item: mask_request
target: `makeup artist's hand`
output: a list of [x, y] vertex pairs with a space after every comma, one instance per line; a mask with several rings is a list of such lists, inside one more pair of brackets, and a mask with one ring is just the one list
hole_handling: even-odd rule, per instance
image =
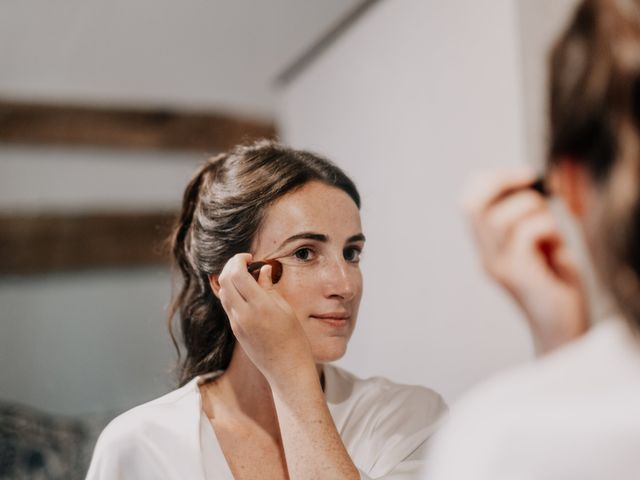
[[231, 327], [238, 341], [249, 357], [270, 383], [295, 378], [295, 370], [306, 364], [316, 371], [308, 340], [293, 310], [274, 288], [271, 279], [271, 266], [267, 265], [261, 268], [258, 283], [248, 271], [247, 267], [252, 258], [251, 254], [236, 254], [225, 266], [218, 279], [219, 289], [211, 282], [229, 318]]
[[588, 327], [585, 294], [578, 269], [558, 229], [547, 202], [541, 194], [526, 187], [534, 182], [535, 177], [532, 172], [520, 170], [501, 171], [475, 177], [466, 189], [464, 208], [473, 231], [476, 245], [484, 267], [488, 274], [507, 290], [525, 312], [539, 353], [547, 352], [581, 335]]

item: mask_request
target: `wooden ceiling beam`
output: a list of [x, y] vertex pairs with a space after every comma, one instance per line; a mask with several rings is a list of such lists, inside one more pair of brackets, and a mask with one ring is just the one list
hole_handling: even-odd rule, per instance
[[24, 103], [0, 99], [0, 142], [14, 144], [78, 145], [169, 150], [193, 150], [211, 153], [226, 150], [239, 143], [259, 138], [274, 138], [277, 132], [273, 123], [226, 114], [189, 112], [158, 109], [136, 109], [30, 103]]
[[154, 212], [150, 213], [106, 213], [21, 215], [15, 214], [0, 214], [0, 274], [31, 274], [67, 272], [106, 269], [159, 266], [167, 266], [169, 262], [167, 239], [176, 216], [175, 212]]

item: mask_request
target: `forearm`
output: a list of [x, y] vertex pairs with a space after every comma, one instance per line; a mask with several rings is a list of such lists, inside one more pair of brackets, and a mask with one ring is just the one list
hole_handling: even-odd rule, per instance
[[360, 475], [344, 446], [328, 409], [315, 368], [300, 368], [295, 375], [282, 382], [271, 386], [277, 411], [290, 479], [325, 479], [329, 478], [352, 479], [359, 479]]
[[[589, 323], [587, 307], [581, 290], [577, 289], [572, 292], [567, 289], [555, 297], [546, 292], [539, 292], [529, 287], [531, 291], [526, 294], [521, 293], [515, 298], [517, 303], [523, 311], [530, 329], [536, 352], [538, 356], [551, 352], [575, 340], [587, 331]], [[524, 286], [519, 292], [526, 292]], [[555, 289], [560, 290], [561, 286]]]

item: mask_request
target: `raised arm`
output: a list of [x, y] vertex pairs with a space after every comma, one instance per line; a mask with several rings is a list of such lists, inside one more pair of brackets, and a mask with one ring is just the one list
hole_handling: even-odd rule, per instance
[[587, 306], [579, 272], [560, 233], [547, 201], [537, 192], [527, 187], [534, 182], [535, 176], [529, 170], [511, 171], [501, 171], [477, 176], [470, 182], [465, 194], [464, 206], [475, 240], [475, 244], [485, 271], [506, 290], [521, 308], [528, 321], [538, 353], [547, 352], [581, 335], [587, 328]]
[[360, 479], [360, 474], [352, 461], [337, 431], [324, 397], [318, 373], [306, 336], [292, 309], [274, 289], [270, 277], [270, 266], [263, 266], [258, 284], [247, 271], [247, 265], [251, 258], [250, 254], [238, 254], [229, 261], [219, 278], [220, 288], [218, 294], [228, 316], [235, 336], [251, 360], [266, 378], [271, 387], [278, 417], [289, 475], [290, 479]]

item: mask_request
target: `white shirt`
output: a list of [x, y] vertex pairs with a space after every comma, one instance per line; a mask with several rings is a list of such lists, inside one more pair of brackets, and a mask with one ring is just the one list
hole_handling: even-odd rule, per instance
[[619, 320], [611, 319], [594, 328], [582, 338], [531, 364], [502, 375], [482, 385], [453, 408], [451, 419], [443, 428], [433, 446], [429, 477], [439, 480], [596, 480], [640, 480], [640, 345], [626, 324]]
[[[417, 478], [426, 456], [428, 440], [437, 428], [447, 410], [441, 396], [425, 387], [400, 385], [379, 377], [362, 380], [337, 367], [324, 365], [325, 394], [330, 412], [347, 450], [364, 479], [407, 480]], [[233, 478], [212, 427], [203, 410], [198, 386], [202, 378], [196, 378], [184, 386], [164, 396], [126, 412], [115, 419], [105, 429], [97, 441], [87, 480], [164, 479], [229, 480]]]

